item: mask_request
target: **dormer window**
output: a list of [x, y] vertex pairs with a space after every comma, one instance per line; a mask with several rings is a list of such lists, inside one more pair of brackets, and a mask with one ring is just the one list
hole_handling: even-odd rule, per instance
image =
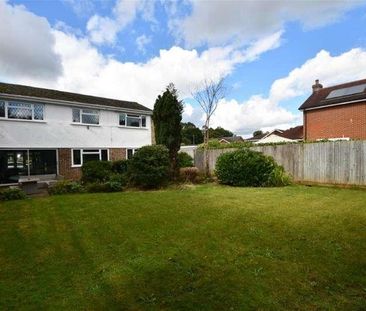
[[99, 110], [87, 109], [73, 108], [72, 111], [72, 122], [75, 123], [79, 123], [89, 125], [87, 124], [94, 125], [98, 125], [99, 123]]
[[119, 124], [120, 126], [129, 127], [142, 127], [142, 128], [146, 127], [146, 116], [140, 115], [128, 114], [124, 113], [120, 113], [119, 116]]

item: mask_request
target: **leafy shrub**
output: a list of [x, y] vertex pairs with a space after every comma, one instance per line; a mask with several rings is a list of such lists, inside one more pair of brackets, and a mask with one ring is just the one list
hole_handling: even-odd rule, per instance
[[115, 173], [121, 174], [125, 174], [127, 173], [128, 165], [129, 160], [117, 160], [112, 162], [112, 171]]
[[1, 191], [0, 194], [0, 200], [6, 201], [11, 200], [15, 200], [24, 199], [26, 198], [26, 194], [21, 189], [17, 188], [8, 188], [6, 189]]
[[216, 174], [220, 183], [235, 186], [252, 186], [256, 187], [265, 186], [280, 186], [287, 185], [290, 179], [285, 173], [282, 167], [276, 164], [276, 163], [272, 157], [266, 156], [259, 152], [258, 152], [246, 148], [226, 153], [219, 156], [216, 165]]
[[185, 182], [189, 182], [193, 183], [197, 181], [198, 176], [199, 172], [198, 168], [194, 167], [182, 167], [184, 168], [180, 168], [179, 175], [180, 173], [180, 179], [184, 181]]
[[96, 182], [88, 183], [85, 185], [86, 189], [86, 191], [90, 193], [105, 192], [115, 192], [122, 191], [122, 189], [127, 183], [127, 178], [126, 174], [112, 174], [107, 182]]
[[180, 152], [179, 154], [178, 152], [177, 160], [178, 166], [179, 168], [192, 167], [194, 166], [193, 161], [193, 159], [188, 153], [184, 152]]
[[82, 166], [82, 181], [86, 183], [103, 182], [107, 181], [112, 172], [112, 163], [108, 161], [89, 161]]
[[107, 193], [108, 192], [117, 192], [122, 191], [122, 184], [120, 182], [116, 181], [109, 181], [105, 183]]
[[109, 180], [106, 183], [106, 187], [108, 192], [113, 192], [122, 191], [122, 188], [127, 185], [128, 179], [127, 180], [127, 175], [126, 173], [124, 174], [115, 174], [111, 175]]
[[86, 191], [90, 193], [106, 192], [110, 192], [108, 190], [108, 185], [107, 187], [106, 183], [94, 182], [95, 183], [90, 183], [86, 184]]
[[165, 146], [159, 145], [153, 145], [151, 146], [145, 146], [141, 148], [136, 151], [133, 158], [129, 160], [128, 173], [130, 180], [132, 184], [138, 187], [145, 188], [156, 188], [161, 186], [167, 183], [169, 179], [169, 154], [168, 150]]
[[58, 182], [54, 185], [48, 189], [49, 194], [51, 195], [55, 195], [73, 193], [80, 193], [85, 191], [84, 187], [79, 183], [74, 181], [64, 180]]
[[117, 183], [121, 184], [121, 187], [125, 187], [128, 183], [128, 178], [127, 173], [123, 174], [112, 174], [109, 179], [110, 182], [119, 182]]
[[276, 166], [272, 172], [271, 173], [269, 177], [266, 185], [269, 186], [275, 186], [273, 187], [279, 186], [283, 186], [291, 184], [291, 179], [289, 175], [285, 172], [283, 167], [281, 166]]

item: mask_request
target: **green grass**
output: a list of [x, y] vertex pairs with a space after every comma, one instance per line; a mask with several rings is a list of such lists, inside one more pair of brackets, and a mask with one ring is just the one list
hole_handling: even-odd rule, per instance
[[162, 191], [67, 195], [8, 202], [0, 204], [0, 309], [135, 310], [364, 310], [366, 301], [366, 191], [358, 190], [295, 186], [283, 188], [235, 188], [206, 185]]

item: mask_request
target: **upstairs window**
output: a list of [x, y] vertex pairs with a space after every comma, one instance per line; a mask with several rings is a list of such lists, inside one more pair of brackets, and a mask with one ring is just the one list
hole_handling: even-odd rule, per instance
[[40, 104], [20, 102], [16, 102], [0, 101], [0, 117], [5, 118], [11, 119], [26, 120], [44, 120], [44, 105]]
[[0, 101], [0, 117], [3, 117], [4, 119], [5, 115], [5, 108], [6, 110], [5, 106], [5, 102], [4, 101]]
[[119, 116], [119, 124], [120, 126], [131, 127], [141, 127], [145, 128], [146, 126], [146, 116], [141, 115], [137, 115], [122, 113], [120, 113]]
[[99, 111], [97, 110], [89, 109], [85, 109], [73, 108], [72, 111], [72, 122], [75, 123], [87, 124], [94, 125], [98, 125], [99, 123]]

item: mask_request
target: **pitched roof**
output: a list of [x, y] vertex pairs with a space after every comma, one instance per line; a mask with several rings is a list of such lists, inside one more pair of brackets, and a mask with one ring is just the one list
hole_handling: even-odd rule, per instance
[[303, 138], [303, 126], [301, 125], [286, 130], [276, 129], [270, 132], [268, 132], [246, 139], [246, 141], [256, 142], [273, 134], [281, 137], [293, 140], [302, 140]]
[[152, 111], [148, 108], [135, 102], [112, 99], [81, 94], [61, 91], [28, 86], [22, 85], [3, 83], [0, 82], [0, 94], [16, 95], [46, 99], [75, 102], [84, 104], [99, 105], [110, 107], [122, 108], [129, 109], [147, 111], [151, 112]]
[[245, 141], [254, 142], [259, 140], [263, 138], [268, 135], [268, 132], [266, 132], [261, 134], [245, 139]]
[[228, 142], [239, 142], [243, 141], [243, 138], [240, 136], [233, 136], [229, 137], [221, 137], [219, 140], [219, 141], [224, 140]]
[[364, 83], [366, 86], [366, 79], [354, 81], [329, 87], [319, 89], [319, 90], [312, 93], [309, 97], [299, 108], [299, 110], [313, 109], [319, 107], [327, 106], [332, 105], [346, 103], [350, 101], [366, 99], [366, 87], [360, 92], [351, 94], [328, 98], [327, 97], [332, 91], [357, 86], [362, 86]]
[[303, 139], [303, 126], [301, 125], [302, 126], [298, 126], [285, 130], [278, 130], [274, 131], [276, 135], [281, 136], [281, 137], [293, 140], [299, 140]]

